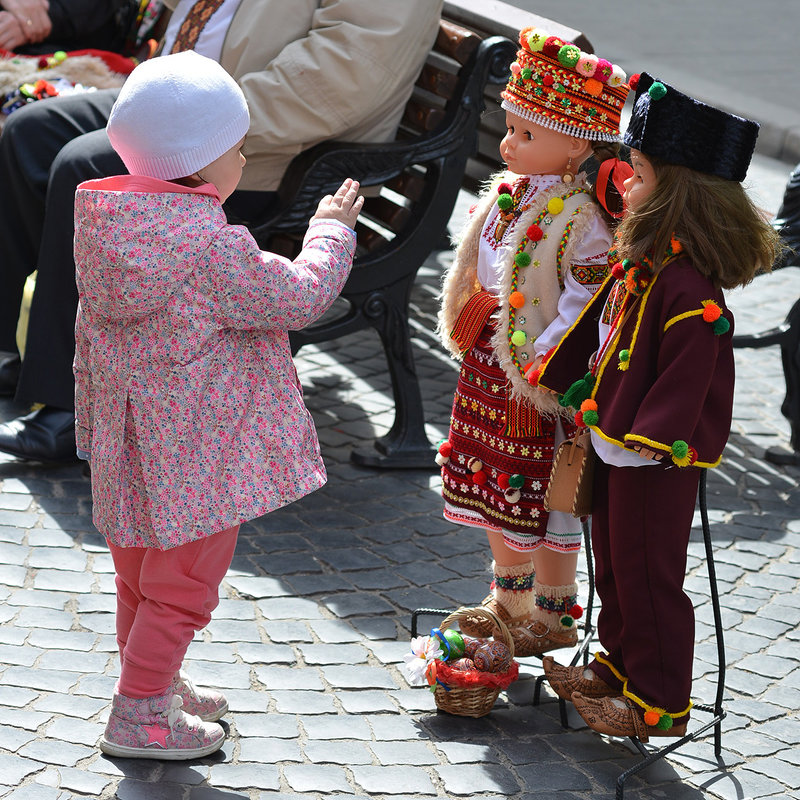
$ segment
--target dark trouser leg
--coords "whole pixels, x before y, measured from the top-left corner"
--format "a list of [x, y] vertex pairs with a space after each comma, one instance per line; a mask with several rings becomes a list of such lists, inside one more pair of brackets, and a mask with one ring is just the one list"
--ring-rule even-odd
[[[30, 143], [31, 150], [35, 150], [41, 137], [52, 137], [61, 144], [55, 154], [50, 154], [48, 166], [52, 163], [45, 194], [40, 197], [37, 218], [44, 220], [39, 228], [41, 243], [37, 255], [35, 246], [29, 246], [26, 255], [31, 261], [14, 269], [15, 277], [38, 268], [37, 283], [33, 298], [27, 335], [25, 355], [17, 395], [19, 401], [39, 402], [65, 409], [74, 408], [74, 384], [72, 374], [72, 362], [74, 354], [74, 323], [77, 304], [72, 245], [74, 192], [78, 184], [84, 180], [126, 172], [123, 164], [109, 144], [104, 128], [118, 90], [104, 90], [92, 93], [50, 100], [32, 105], [45, 107], [34, 121], [42, 128], [39, 132], [29, 131], [36, 140]], [[16, 311], [9, 309], [16, 325], [19, 307], [17, 298]], [[37, 187], [41, 190], [41, 168], [34, 168], [39, 170]]]
[[[608, 468], [607, 488], [609, 501], [607, 563], [603, 565], [604, 574], [611, 570], [615, 586], [616, 608], [611, 605], [604, 621], [604, 630], [617, 629], [610, 661], [629, 678], [628, 689], [644, 701], [674, 714], [683, 710], [689, 703], [694, 643], [694, 616], [692, 603], [683, 590], [687, 550], [700, 474], [697, 468], [648, 467]], [[601, 664], [597, 672], [605, 679], [606, 672]], [[600, 597], [606, 613], [605, 598]]]

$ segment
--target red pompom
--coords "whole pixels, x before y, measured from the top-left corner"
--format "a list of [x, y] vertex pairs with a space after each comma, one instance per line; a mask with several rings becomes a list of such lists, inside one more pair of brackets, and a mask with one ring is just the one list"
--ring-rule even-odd
[[439, 446], [438, 451], [442, 456], [448, 457], [451, 455], [452, 449], [452, 445], [449, 441], [445, 441]]
[[621, 262], [616, 262], [611, 269], [611, 273], [614, 278], [619, 280], [625, 277], [625, 270]]
[[506, 490], [509, 486], [509, 475], [501, 472], [498, 476], [497, 481], [499, 488]]
[[554, 80], [553, 76], [549, 74], [545, 74], [543, 77], [542, 81], [545, 86], [549, 87], [553, 85], [555, 81]]
[[583, 413], [579, 410], [575, 415], [574, 420], [574, 424], [578, 427], [586, 427], [583, 418]]
[[480, 485], [482, 485], [486, 483], [488, 479], [488, 475], [484, 470], [480, 470], [474, 473], [472, 477], [473, 483]]
[[698, 459], [698, 452], [694, 447], [690, 446], [688, 448], [688, 453], [690, 461], [690, 464], [694, 464]]
[[43, 57], [42, 57], [38, 59], [37, 63], [37, 67], [40, 69], [44, 69], [48, 67], [48, 62], [47, 58]]
[[527, 229], [526, 234], [528, 238], [532, 241], [537, 242], [543, 238], [543, 232], [539, 225], [533, 224]]
[[551, 36], [546, 39], [542, 49], [544, 53], [552, 58], [557, 58], [559, 50], [564, 46], [565, 42], [557, 36]]
[[539, 382], [540, 375], [542, 370], [541, 366], [534, 370], [528, 370], [525, 377], [527, 381], [530, 385], [534, 387], [538, 386]]
[[631, 90], [635, 91], [637, 90], [640, 77], [640, 73], [636, 73], [631, 75], [629, 79], [628, 84]]
[[579, 619], [583, 616], [584, 610], [580, 605], [576, 604], [569, 609], [569, 615], [573, 617], [573, 619]]
[[513, 194], [513, 186], [507, 182], [503, 182], [497, 187], [498, 194]]

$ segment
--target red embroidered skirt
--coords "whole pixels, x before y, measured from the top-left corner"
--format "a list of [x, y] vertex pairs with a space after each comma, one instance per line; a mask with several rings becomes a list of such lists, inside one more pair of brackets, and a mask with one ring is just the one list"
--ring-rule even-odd
[[[449, 460], [442, 468], [442, 490], [445, 501], [444, 516], [454, 522], [502, 531], [508, 544], [519, 550], [536, 549], [548, 531], [548, 512], [542, 507], [552, 465], [556, 422], [533, 412], [528, 414], [528, 425], [522, 435], [510, 435], [507, 431], [507, 396], [508, 380], [490, 343], [495, 329], [490, 321], [484, 326], [475, 343], [463, 358], [452, 410], [449, 438], [452, 448]], [[513, 476], [512, 484], [523, 482], [517, 493], [506, 481]], [[573, 520], [579, 532], [581, 523]], [[572, 545], [563, 549], [572, 551]]]

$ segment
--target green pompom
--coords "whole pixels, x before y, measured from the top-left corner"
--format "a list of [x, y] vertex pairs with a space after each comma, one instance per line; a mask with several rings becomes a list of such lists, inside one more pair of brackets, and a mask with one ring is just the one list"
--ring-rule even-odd
[[513, 207], [513, 199], [511, 195], [507, 193], [503, 193], [498, 196], [498, 201], [497, 199], [498, 206], [501, 210], [505, 211]]
[[515, 489], [519, 489], [523, 488], [525, 481], [524, 475], [520, 474], [513, 474], [509, 476], [509, 486]]
[[670, 730], [673, 725], [673, 718], [668, 714], [663, 714], [660, 718], [656, 726], [655, 727], [661, 730]]
[[512, 344], [517, 347], [521, 347], [525, 345], [528, 339], [525, 331], [521, 330], [515, 330], [512, 334], [510, 338]]
[[561, 626], [565, 628], [569, 628], [573, 626], [575, 621], [573, 617], [569, 615], [565, 615], [560, 618], [560, 622]]
[[656, 81], [649, 87], [648, 92], [649, 95], [652, 100], [657, 101], [663, 98], [667, 94], [667, 90], [664, 84]]
[[532, 76], [532, 70], [529, 68], [524, 68], [520, 74], [523, 80], [529, 80]]
[[566, 44], [558, 50], [558, 60], [564, 67], [571, 68], [576, 64], [580, 57], [581, 53], [580, 49], [573, 44]]
[[730, 323], [724, 316], [720, 316], [719, 318], [712, 323], [712, 329], [715, 335], [722, 335], [728, 332], [730, 328]]
[[598, 412], [594, 410], [589, 410], [582, 412], [583, 423], [587, 426], [593, 426], [597, 425], [599, 418]]
[[686, 441], [680, 440], [676, 440], [671, 447], [671, 451], [673, 456], [679, 459], [683, 459], [688, 455], [689, 451], [689, 447]]
[[625, 362], [629, 361], [630, 357], [630, 352], [627, 348], [619, 351], [618, 357], [620, 362]]
[[595, 381], [595, 377], [589, 372], [582, 378], [572, 384], [559, 401], [561, 406], [566, 407], [580, 408], [583, 401], [590, 398]]
[[531, 262], [531, 255], [524, 251], [517, 254], [516, 255], [514, 260], [516, 265], [523, 268], [528, 266]]
[[626, 272], [632, 267], [634, 263], [631, 259], [627, 258], [626, 258], [621, 262], [623, 268]]

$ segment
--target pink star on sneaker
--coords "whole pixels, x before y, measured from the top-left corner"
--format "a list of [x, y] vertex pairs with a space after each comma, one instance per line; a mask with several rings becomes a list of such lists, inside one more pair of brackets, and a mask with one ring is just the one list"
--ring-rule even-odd
[[165, 749], [167, 748], [166, 739], [170, 732], [169, 729], [157, 725], [143, 726], [143, 728], [148, 734], [148, 739], [144, 746], [159, 745]]

